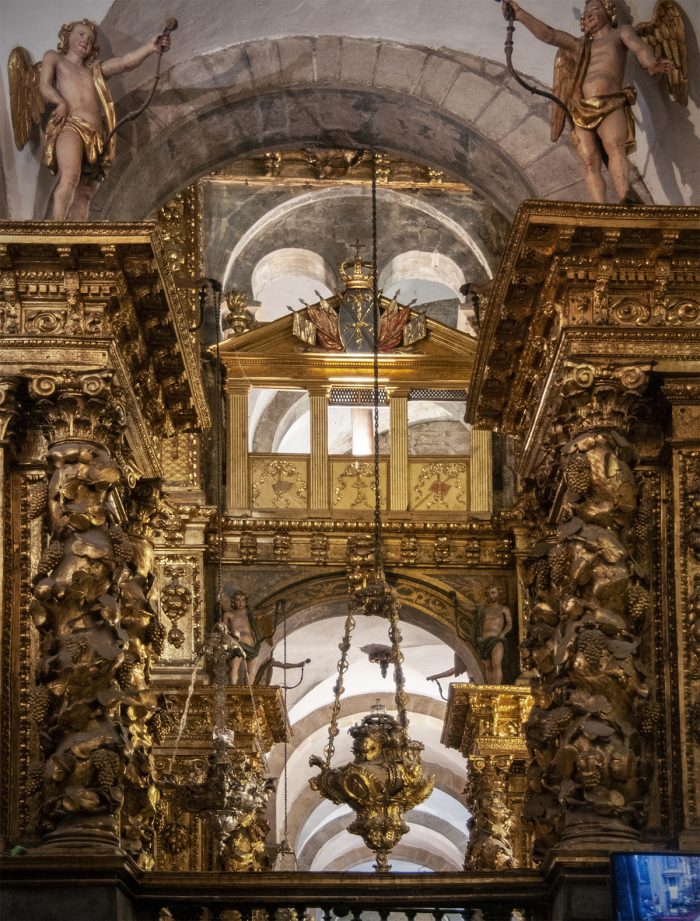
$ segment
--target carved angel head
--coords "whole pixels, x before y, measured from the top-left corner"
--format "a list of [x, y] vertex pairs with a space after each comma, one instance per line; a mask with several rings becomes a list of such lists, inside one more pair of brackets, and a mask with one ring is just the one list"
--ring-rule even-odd
[[613, 28], [617, 28], [617, 11], [613, 0], [587, 0], [580, 21], [581, 30], [587, 34], [591, 34], [597, 31], [608, 22]]
[[97, 41], [97, 27], [95, 23], [88, 19], [87, 18], [62, 25], [58, 35], [59, 41], [57, 47], [57, 51], [63, 55], [67, 54], [70, 48], [71, 36], [76, 27], [85, 27], [92, 32], [92, 38], [90, 48], [85, 58], [83, 63], [88, 65], [97, 59], [100, 50]]

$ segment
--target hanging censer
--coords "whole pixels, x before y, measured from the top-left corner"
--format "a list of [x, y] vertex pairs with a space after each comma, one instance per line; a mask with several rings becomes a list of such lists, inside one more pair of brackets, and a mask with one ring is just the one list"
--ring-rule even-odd
[[[400, 607], [396, 593], [386, 580], [383, 563], [379, 452], [379, 294], [377, 288], [376, 151], [373, 156], [372, 184], [373, 280], [374, 437], [374, 568], [372, 574], [355, 594], [346, 620], [344, 635], [339, 647], [341, 652], [325, 757], [311, 756], [310, 765], [321, 768], [321, 773], [309, 780], [310, 787], [334, 803], [347, 805], [357, 814], [347, 831], [361, 837], [376, 858], [374, 866], [378, 872], [389, 872], [389, 853], [409, 830], [404, 818], [405, 813], [425, 800], [432, 791], [435, 777], [424, 775], [419, 755], [425, 746], [409, 737], [399, 623]], [[344, 674], [347, 670], [351, 634], [355, 624], [355, 615], [387, 617], [389, 625], [397, 715], [392, 717], [378, 701], [362, 720], [351, 728], [353, 761], [338, 768], [331, 767], [337, 733]]]

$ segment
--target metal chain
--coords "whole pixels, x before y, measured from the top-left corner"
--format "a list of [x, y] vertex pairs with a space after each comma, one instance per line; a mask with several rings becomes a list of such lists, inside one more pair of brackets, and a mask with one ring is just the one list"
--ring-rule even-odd
[[223, 525], [222, 516], [223, 470], [223, 461], [222, 444], [224, 427], [223, 422], [223, 387], [222, 364], [220, 354], [221, 330], [221, 288], [212, 290], [213, 296], [216, 331], [216, 345], [215, 349], [216, 359], [216, 449], [215, 453], [217, 469], [216, 484], [216, 494], [218, 559], [216, 581], [216, 619], [221, 620], [223, 616], [222, 594], [223, 590]]
[[405, 690], [405, 679], [403, 668], [404, 657], [400, 647], [402, 637], [399, 626], [399, 605], [397, 599], [393, 598], [389, 615], [389, 636], [392, 648], [392, 658], [394, 666], [395, 699], [398, 715], [399, 726], [406, 731], [408, 725], [407, 708], [408, 700]]
[[[276, 606], [275, 611], [275, 617], [277, 618], [278, 611], [281, 612], [283, 621], [283, 661], [285, 666], [284, 671], [283, 697], [284, 701], [284, 713], [288, 714], [287, 698], [288, 694], [288, 690], [286, 677], [287, 671], [287, 637], [286, 606], [284, 601], [279, 601]], [[288, 843], [288, 742], [287, 733], [285, 729], [284, 748], [283, 752], [284, 762], [283, 786], [284, 804], [284, 831], [283, 840]]]
[[380, 578], [383, 574], [382, 527], [381, 510], [380, 470], [379, 447], [379, 328], [380, 324], [379, 309], [378, 274], [378, 237], [377, 214], [377, 152], [373, 149], [372, 158], [371, 193], [372, 227], [372, 262], [373, 284], [373, 386], [374, 450], [374, 479], [375, 493], [374, 526], [375, 548], [374, 547], [375, 574]]
[[344, 635], [339, 647], [341, 652], [341, 656], [337, 664], [337, 679], [334, 689], [334, 699], [329, 726], [329, 738], [328, 743], [324, 750], [325, 760], [325, 766], [329, 767], [335, 748], [334, 740], [338, 734], [338, 719], [340, 711], [340, 697], [344, 689], [342, 682], [348, 667], [347, 657], [350, 646], [350, 637], [355, 625], [353, 614], [349, 612], [346, 619]]

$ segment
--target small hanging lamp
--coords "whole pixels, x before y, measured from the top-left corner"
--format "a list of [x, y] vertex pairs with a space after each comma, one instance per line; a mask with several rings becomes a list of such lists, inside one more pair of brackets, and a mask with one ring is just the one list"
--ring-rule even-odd
[[[355, 593], [346, 619], [344, 635], [339, 646], [341, 652], [329, 730], [329, 739], [322, 758], [315, 755], [310, 758], [310, 765], [321, 768], [321, 773], [309, 780], [310, 787], [334, 803], [348, 805], [357, 815], [347, 830], [360, 836], [376, 858], [374, 866], [378, 872], [389, 872], [389, 853], [409, 829], [403, 818], [405, 813], [425, 800], [432, 791], [435, 777], [424, 775], [420, 759], [423, 745], [409, 737], [399, 623], [400, 607], [395, 590], [387, 582], [383, 566], [379, 439], [379, 324], [379, 306], [377, 244], [377, 155], [374, 151], [372, 162], [372, 267], [374, 463], [374, 565], [372, 573]], [[343, 678], [348, 667], [348, 653], [356, 615], [388, 618], [397, 716], [389, 715], [379, 701], [362, 720], [351, 728], [353, 761], [339, 768], [331, 767], [338, 727]]]
[[[250, 753], [236, 747], [234, 731], [230, 727], [226, 689], [230, 683], [231, 663], [235, 657], [246, 657], [237, 633], [230, 634], [222, 618], [223, 570], [223, 457], [222, 366], [220, 357], [221, 287], [212, 285], [216, 328], [215, 368], [216, 400], [215, 422], [217, 431], [215, 459], [217, 466], [216, 489], [216, 550], [218, 554], [215, 598], [213, 615], [214, 625], [200, 649], [181, 723], [179, 738], [185, 723], [198, 667], [202, 664], [209, 676], [212, 689], [212, 749], [200, 777], [185, 784], [178, 794], [183, 807], [204, 821], [215, 844], [215, 857], [221, 868], [225, 870], [227, 854], [231, 853], [237, 834], [265, 811], [275, 781], [265, 776], [265, 757], [259, 736], [258, 708], [249, 683], [257, 752]], [[256, 843], [264, 854], [264, 842], [255, 840]]]

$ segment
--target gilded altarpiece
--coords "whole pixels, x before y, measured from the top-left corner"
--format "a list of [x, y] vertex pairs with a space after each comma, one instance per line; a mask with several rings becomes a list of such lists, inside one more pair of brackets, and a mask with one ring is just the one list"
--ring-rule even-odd
[[530, 757], [524, 814], [541, 858], [578, 850], [599, 852], [639, 841], [677, 840], [682, 846], [697, 845], [697, 740], [692, 733], [692, 703], [697, 690], [692, 610], [695, 569], [692, 534], [697, 432], [680, 422], [695, 416], [696, 393], [682, 384], [697, 364], [700, 340], [700, 236], [696, 209], [577, 207], [529, 202], [520, 209], [491, 293], [466, 414], [471, 421], [517, 437], [521, 492], [513, 513], [525, 616], [522, 665], [533, 680], [534, 705], [525, 728]]
[[153, 603], [153, 539], [173, 518], [158, 486], [162, 438], [209, 421], [191, 333], [191, 315], [174, 287], [164, 239], [152, 225], [70, 226], [22, 223], [0, 227], [2, 258], [1, 355], [4, 372], [0, 402], [2, 449], [2, 688], [4, 701], [1, 732], [3, 800], [11, 806], [3, 815], [3, 841], [34, 843], [43, 835], [43, 847], [124, 848], [148, 868], [157, 800], [150, 752], [159, 702], [148, 687], [154, 659], [161, 651], [165, 631]]

